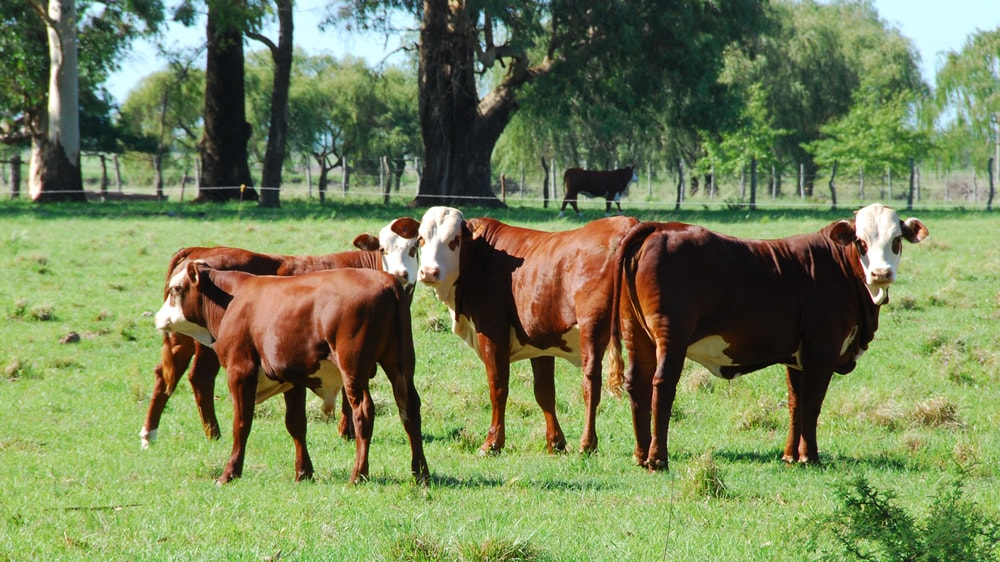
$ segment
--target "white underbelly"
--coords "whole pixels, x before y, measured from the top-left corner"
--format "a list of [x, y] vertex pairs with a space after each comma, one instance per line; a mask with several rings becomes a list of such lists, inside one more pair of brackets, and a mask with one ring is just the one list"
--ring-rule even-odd
[[[566, 346], [542, 349], [528, 345], [521, 345], [516, 336], [515, 330], [511, 327], [510, 340], [510, 362], [512, 362], [544, 356], [551, 356], [565, 359], [578, 368], [582, 365], [579, 327], [575, 325], [563, 336]], [[453, 331], [483, 359], [483, 354], [473, 322], [467, 316], [456, 316], [453, 311]]]
[[[332, 415], [336, 407], [337, 398], [343, 386], [342, 376], [335, 364], [329, 361], [321, 361], [319, 370], [311, 375], [310, 378], [319, 378], [320, 386], [311, 390], [323, 400], [323, 411], [326, 416]], [[258, 381], [255, 401], [258, 404], [276, 395], [284, 393], [293, 387], [293, 383], [276, 381], [267, 377], [262, 370], [258, 373]]]
[[[689, 345], [685, 357], [702, 365], [714, 375], [723, 378], [731, 378], [744, 374], [736, 372], [730, 376], [723, 376], [722, 367], [738, 367], [742, 365], [734, 361], [726, 352], [730, 344], [721, 336], [713, 335], [701, 339]], [[786, 364], [793, 367], [801, 368], [801, 348], [793, 356], [795, 362]]]

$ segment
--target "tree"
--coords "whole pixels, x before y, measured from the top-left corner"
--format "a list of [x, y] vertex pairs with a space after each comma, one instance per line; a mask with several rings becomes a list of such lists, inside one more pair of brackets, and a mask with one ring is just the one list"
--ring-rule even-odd
[[288, 122], [288, 101], [293, 58], [293, 23], [292, 0], [275, 0], [279, 25], [278, 41], [276, 44], [258, 31], [251, 30], [247, 35], [265, 44], [272, 59], [273, 67], [269, 108], [269, 125], [266, 150], [263, 158], [260, 207], [280, 207], [279, 191], [282, 181], [282, 170], [286, 154]]
[[[23, 90], [42, 90], [44, 95], [25, 99], [19, 110], [20, 135], [31, 139], [32, 154], [29, 184], [32, 198], [37, 201], [85, 201], [80, 164], [81, 138], [80, 115], [80, 89], [83, 84], [88, 94], [93, 92], [117, 64], [118, 56], [136, 36], [155, 32], [162, 19], [162, 6], [158, 0], [137, 0], [128, 3], [75, 0], [49, 0], [46, 6], [41, 0], [27, 0], [32, 13], [23, 12], [19, 14], [23, 19], [12, 22], [19, 28], [37, 37], [39, 24], [45, 30], [49, 56], [43, 61], [37, 58], [37, 51], [14, 53], [13, 57], [21, 62], [39, 63], [48, 76], [48, 87], [29, 86]], [[86, 46], [84, 59], [78, 57], [78, 45]], [[33, 71], [29, 75], [36, 79], [38, 75]], [[85, 96], [85, 101], [96, 99]]]
[[[974, 161], [983, 162], [990, 158], [990, 144], [993, 149], [992, 160], [995, 166], [1000, 166], [1000, 29], [971, 35], [961, 52], [948, 54], [946, 63], [937, 76], [937, 102], [943, 113], [953, 115], [953, 119], [945, 129], [945, 134], [959, 139], [957, 143], [963, 150], [972, 153]], [[1000, 168], [989, 171], [992, 178], [1000, 177]]]
[[[419, 105], [425, 164], [415, 204], [498, 204], [491, 191], [491, 154], [502, 132], [520, 107], [520, 94], [528, 84], [553, 80], [562, 95], [588, 94], [582, 99], [605, 103], [605, 107], [627, 107], [627, 100], [675, 98], [678, 114], [690, 114], [693, 100], [704, 99], [714, 84], [723, 48], [750, 35], [762, 19], [762, 3], [745, 0], [659, 2], [652, 0], [632, 2], [582, 2], [571, 0], [548, 2], [525, 0], [481, 4], [457, 0], [347, 0], [347, 6], [363, 28], [390, 29], [390, 14], [399, 7], [420, 20], [419, 38]], [[506, 69], [500, 79], [489, 85], [481, 80], [496, 66]]]
[[252, 181], [249, 169], [247, 144], [250, 138], [251, 128], [246, 118], [245, 99], [243, 33], [251, 16], [250, 6], [243, 0], [206, 0], [208, 5], [206, 28], [206, 55], [203, 135], [199, 143], [201, 166], [198, 201], [218, 202], [230, 200], [258, 200], [257, 192], [251, 187]]

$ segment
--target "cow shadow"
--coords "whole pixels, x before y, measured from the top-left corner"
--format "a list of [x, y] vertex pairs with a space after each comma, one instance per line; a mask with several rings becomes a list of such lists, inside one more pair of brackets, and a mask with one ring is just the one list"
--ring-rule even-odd
[[854, 455], [820, 453], [820, 462], [816, 464], [789, 464], [782, 461], [783, 450], [776, 448], [769, 450], [716, 449], [712, 453], [713, 459], [724, 461], [732, 464], [783, 464], [791, 468], [815, 469], [820, 470], [841, 470], [854, 467], [864, 467], [878, 469], [905, 470], [918, 470], [902, 455], [896, 455], [885, 453]]

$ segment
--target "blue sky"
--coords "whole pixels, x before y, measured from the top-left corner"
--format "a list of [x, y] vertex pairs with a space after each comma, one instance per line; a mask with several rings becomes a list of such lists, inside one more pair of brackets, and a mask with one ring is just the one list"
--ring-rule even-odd
[[[941, 62], [941, 53], [961, 50], [970, 34], [1000, 28], [1000, 0], [875, 0], [874, 5], [883, 19], [913, 41], [922, 59], [921, 68], [925, 80], [933, 86], [935, 73]], [[387, 46], [384, 38], [376, 36], [360, 37], [334, 29], [320, 33], [316, 27], [328, 0], [297, 0], [295, 42], [309, 53], [329, 52], [338, 56], [349, 54], [361, 56], [373, 63], [379, 62], [385, 55], [398, 47], [398, 41], [390, 40]], [[156, 49], [145, 43], [138, 43], [135, 50], [123, 64], [123, 69], [111, 77], [108, 88], [121, 103], [139, 79], [152, 72], [163, 68], [165, 63], [155, 56]], [[203, 30], [188, 30], [175, 25], [166, 36], [166, 45], [191, 45], [201, 40]], [[252, 45], [253, 50], [260, 47]]]

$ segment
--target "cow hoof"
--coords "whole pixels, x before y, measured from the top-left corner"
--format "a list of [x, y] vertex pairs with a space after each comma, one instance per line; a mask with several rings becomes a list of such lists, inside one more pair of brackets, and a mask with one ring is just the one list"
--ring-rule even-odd
[[479, 456], [495, 456], [499, 455], [502, 451], [502, 447], [501, 447], [494, 443], [487, 443], [480, 448], [478, 452]]
[[558, 216], [558, 218], [564, 218], [564, 212], [561, 211]]
[[669, 470], [668, 465], [668, 461], [664, 460], [648, 460], [645, 465], [649, 472], [664, 472]]

